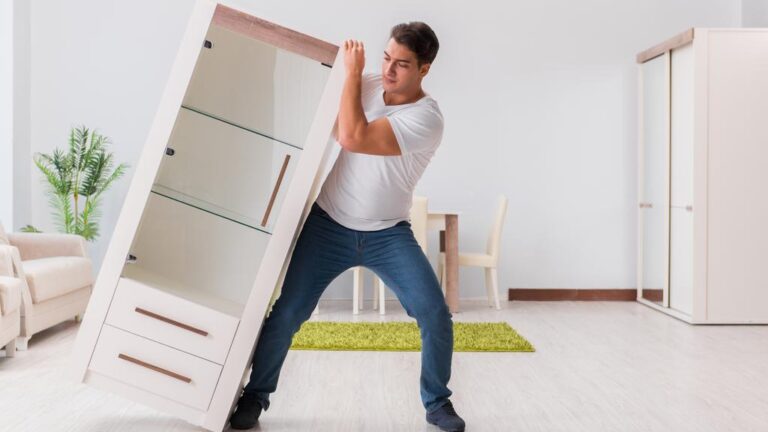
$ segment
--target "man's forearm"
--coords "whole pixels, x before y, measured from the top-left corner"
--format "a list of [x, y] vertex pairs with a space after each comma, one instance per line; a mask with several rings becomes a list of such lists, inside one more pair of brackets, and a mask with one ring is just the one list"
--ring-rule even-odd
[[343, 88], [338, 119], [338, 133], [339, 141], [342, 145], [359, 143], [363, 141], [363, 137], [368, 123], [362, 106], [361, 97], [362, 76], [358, 73], [354, 72], [347, 74]]

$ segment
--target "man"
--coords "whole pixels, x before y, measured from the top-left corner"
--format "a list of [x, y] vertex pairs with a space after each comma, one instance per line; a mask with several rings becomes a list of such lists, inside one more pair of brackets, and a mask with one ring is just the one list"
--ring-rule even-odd
[[255, 425], [262, 410], [269, 407], [269, 394], [276, 390], [279, 373], [295, 333], [311, 315], [322, 293], [332, 280], [351, 267], [364, 266], [374, 271], [395, 293], [409, 316], [416, 318], [420, 329], [422, 342], [421, 396], [428, 421], [446, 431], [464, 431], [465, 423], [455, 412], [449, 399], [452, 393], [447, 386], [450, 377], [453, 346], [452, 318], [431, 265], [415, 239], [408, 218], [414, 188], [440, 143], [443, 129], [443, 118], [436, 101], [422, 90], [422, 81], [429, 71], [439, 47], [437, 38], [429, 26], [419, 21], [394, 26], [383, 57], [381, 76], [363, 75], [365, 60], [363, 43], [349, 39], [343, 45], [346, 76], [337, 121], [336, 138], [342, 149], [299, 235], [286, 275], [281, 294], [263, 325], [253, 358], [251, 375], [230, 422], [234, 429], [247, 429]]

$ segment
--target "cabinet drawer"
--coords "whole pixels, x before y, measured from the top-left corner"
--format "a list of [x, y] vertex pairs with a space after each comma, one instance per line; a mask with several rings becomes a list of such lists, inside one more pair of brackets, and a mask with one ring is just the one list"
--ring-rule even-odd
[[188, 406], [202, 410], [207, 410], [217, 383], [222, 367], [213, 363], [107, 325], [103, 325], [89, 368], [95, 372]]
[[224, 363], [234, 336], [239, 320], [234, 317], [180, 297], [153, 288], [133, 279], [123, 277], [119, 279], [118, 285], [105, 322], [111, 325], [220, 364]]

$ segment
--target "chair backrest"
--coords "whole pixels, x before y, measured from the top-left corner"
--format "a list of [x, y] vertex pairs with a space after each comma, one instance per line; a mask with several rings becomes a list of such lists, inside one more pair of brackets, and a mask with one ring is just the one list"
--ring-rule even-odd
[[508, 204], [508, 200], [506, 196], [500, 195], [497, 200], [497, 205], [496, 212], [492, 228], [491, 229], [487, 245], [487, 253], [492, 256], [494, 260], [498, 260], [500, 247], [501, 236], [505, 219]]
[[411, 227], [415, 237], [425, 254], [427, 250], [427, 229], [428, 201], [426, 197], [418, 196], [414, 196], [412, 202], [410, 213]]

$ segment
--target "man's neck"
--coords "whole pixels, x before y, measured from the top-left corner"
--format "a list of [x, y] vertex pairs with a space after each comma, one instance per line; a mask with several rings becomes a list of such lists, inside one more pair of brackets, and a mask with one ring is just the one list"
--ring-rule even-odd
[[416, 91], [406, 94], [392, 93], [384, 91], [383, 97], [385, 105], [400, 105], [404, 104], [413, 103], [419, 100], [425, 96], [425, 93], [420, 86]]

